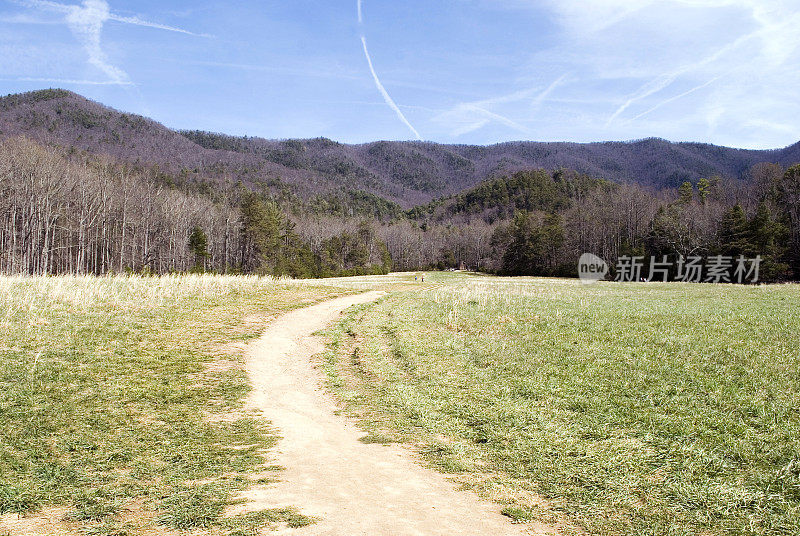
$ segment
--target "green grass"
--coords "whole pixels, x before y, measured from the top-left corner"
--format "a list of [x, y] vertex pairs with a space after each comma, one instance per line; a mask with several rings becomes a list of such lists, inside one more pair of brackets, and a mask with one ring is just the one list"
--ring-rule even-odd
[[[250, 315], [269, 315], [350, 292], [359, 284], [279, 281], [245, 277], [188, 276], [153, 278], [129, 277], [87, 278], [0, 278], [0, 513], [30, 514], [47, 506], [70, 506], [68, 518], [92, 534], [137, 534], [137, 528], [121, 522], [132, 500], [143, 502], [160, 522], [179, 529], [210, 526], [244, 535], [272, 522], [303, 523], [303, 517], [294, 510], [226, 520], [222, 515], [225, 506], [234, 502], [235, 493], [252, 485], [253, 474], [265, 470], [261, 450], [274, 444], [277, 436], [260, 420], [242, 409], [249, 387], [241, 356], [226, 355], [225, 343], [250, 340], [263, 330], [263, 322], [243, 322]], [[223, 356], [233, 366], [210, 368], [206, 365]]]
[[591, 534], [630, 535], [731, 534], [787, 535], [800, 533], [800, 289], [795, 285], [758, 287], [667, 284], [599, 284], [583, 288], [576, 281], [455, 276], [431, 275], [425, 280], [439, 286], [426, 292], [393, 293], [374, 306], [355, 308], [331, 333], [333, 343], [324, 361], [331, 387], [374, 438], [413, 443], [431, 464], [505, 506], [504, 513], [515, 520], [567, 518]]
[[276, 508], [247, 513], [227, 519], [222, 525], [232, 529], [228, 536], [257, 536], [263, 527], [271, 527], [282, 523], [291, 528], [298, 528], [307, 526], [315, 522], [316, 519], [300, 514], [296, 508]]

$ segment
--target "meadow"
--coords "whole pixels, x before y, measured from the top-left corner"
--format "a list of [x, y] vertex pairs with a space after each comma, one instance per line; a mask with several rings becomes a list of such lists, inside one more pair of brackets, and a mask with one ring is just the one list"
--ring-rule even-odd
[[238, 276], [90, 277], [0, 277], [0, 518], [51, 514], [63, 533], [117, 536], [192, 531], [197, 534], [249, 536], [270, 527], [310, 525], [301, 504], [231, 516], [226, 514], [243, 489], [280, 478], [281, 469], [264, 460], [281, 433], [243, 405], [251, 386], [243, 366], [243, 349], [277, 314], [339, 296], [382, 287], [388, 293], [375, 304], [355, 307], [327, 332], [329, 350], [319, 357], [332, 392], [367, 432], [364, 443], [406, 443], [430, 466], [499, 504], [512, 522], [538, 521], [559, 526], [562, 534], [643, 535], [792, 535], [800, 532], [800, 292], [798, 285], [761, 286], [603, 283], [582, 287], [577, 281], [435, 273], [416, 283], [412, 274], [300, 281]]
[[330, 350], [322, 357], [330, 387], [370, 434], [363, 441], [378, 443], [399, 442], [411, 444], [425, 461], [469, 488], [504, 505], [504, 513], [517, 523], [536, 520], [560, 525], [563, 533], [617, 535], [787, 535], [800, 533], [800, 289], [797, 285], [753, 286], [690, 284], [598, 284], [586, 287], [573, 280], [430, 274], [426, 290], [389, 294], [376, 304], [354, 309], [330, 332]]
[[277, 441], [276, 431], [242, 406], [250, 385], [242, 364], [242, 348], [247, 341], [260, 334], [271, 317], [287, 310], [350, 293], [369, 281], [295, 281], [253, 277], [196, 276], [151, 277], [0, 277], [0, 516], [32, 515], [56, 508], [58, 524], [46, 532], [124, 536], [154, 529], [204, 529], [209, 534], [251, 535], [270, 524], [304, 525], [312, 521], [291, 508], [262, 511], [231, 518], [224, 515], [225, 508], [236, 501], [236, 494], [256, 480], [270, 479], [277, 469], [265, 465], [263, 453]]

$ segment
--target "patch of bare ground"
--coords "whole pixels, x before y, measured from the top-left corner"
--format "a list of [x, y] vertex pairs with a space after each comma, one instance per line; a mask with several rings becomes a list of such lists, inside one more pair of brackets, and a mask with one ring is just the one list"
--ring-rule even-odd
[[77, 524], [67, 521], [67, 515], [71, 509], [64, 507], [55, 507], [44, 509], [37, 513], [24, 516], [10, 513], [0, 516], [0, 535], [5, 533], [15, 536], [19, 535], [42, 536], [68, 536], [80, 533], [80, 528]]
[[83, 536], [94, 532], [107, 535], [118, 534], [122, 535], [135, 534], [139, 536], [222, 536], [223, 531], [208, 529], [197, 529], [185, 531], [173, 530], [159, 523], [156, 512], [148, 508], [141, 499], [128, 502], [118, 515], [100, 522], [89, 523], [72, 521], [70, 517], [71, 509], [67, 507], [49, 507], [28, 515], [6, 514], [0, 516], [0, 534], [14, 536]]

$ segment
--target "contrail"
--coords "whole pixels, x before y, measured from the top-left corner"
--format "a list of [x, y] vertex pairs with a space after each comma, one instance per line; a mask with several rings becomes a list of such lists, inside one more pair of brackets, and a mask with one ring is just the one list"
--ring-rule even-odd
[[107, 20], [168, 31], [199, 37], [209, 38], [213, 35], [192, 32], [184, 29], [147, 21], [137, 17], [125, 17], [110, 12], [107, 3], [103, 0], [83, 0], [83, 7], [77, 5], [63, 4], [48, 0], [13, 0], [11, 1], [29, 7], [48, 9], [69, 14], [77, 10], [95, 9], [99, 8], [105, 11], [107, 15]]
[[171, 26], [150, 22], [140, 19], [137, 17], [124, 17], [112, 14], [111, 13], [109, 20], [135, 25], [157, 29], [179, 33], [197, 37], [211, 38], [215, 37], [209, 34], [197, 33]]
[[528, 128], [506, 117], [476, 105], [470, 105], [469, 108], [487, 117], [507, 126], [523, 133], [529, 134], [532, 132]]
[[677, 100], [706, 87], [717, 81], [725, 75], [719, 75], [706, 82], [680, 94], [676, 95], [661, 102], [632, 118], [632, 121], [640, 118], [648, 114], [665, 105]]
[[[422, 138], [417, 130], [412, 126], [398, 106], [389, 94], [381, 82], [375, 70], [368, 50], [365, 37], [362, 32], [361, 39], [364, 53], [375, 84], [387, 105], [395, 112], [398, 117], [413, 133], [416, 138], [421, 141]], [[363, 23], [362, 10], [362, 0], [357, 0], [358, 19], [359, 23]]]
[[532, 101], [532, 108], [536, 109], [540, 106], [559, 85], [567, 78], [568, 74], [565, 73], [560, 77], [554, 81]]
[[[100, 82], [92, 84], [98, 85], [110, 85], [131, 86], [141, 101], [146, 113], [150, 115], [149, 110], [139, 90], [125, 71], [117, 67], [110, 62], [101, 45], [101, 35], [106, 22], [112, 21], [201, 37], [211, 37], [203, 34], [196, 34], [183, 29], [146, 21], [136, 17], [125, 17], [112, 13], [107, 0], [83, 0], [81, 4], [64, 4], [50, 0], [10, 0], [14, 2], [32, 8], [56, 11], [65, 14], [64, 19], [68, 27], [82, 45], [88, 57], [88, 62], [104, 73], [110, 80], [105, 84]], [[63, 83], [93, 83], [85, 80], [64, 80]]]
[[121, 84], [129, 81], [129, 76], [125, 71], [111, 64], [101, 46], [101, 35], [104, 24], [110, 18], [110, 12], [108, 4], [105, 0], [84, 0], [82, 6], [69, 6], [66, 12], [66, 21], [73, 34], [81, 41], [88, 56], [89, 63], [101, 70], [112, 80]]
[[385, 101], [401, 120], [414, 134], [418, 140], [422, 140], [420, 135], [407, 119], [400, 109], [388, 93], [379, 79], [373, 66], [371, 58], [368, 51], [365, 37], [363, 35], [361, 38], [364, 52], [374, 81], [377, 88], [383, 97]]
[[101, 45], [101, 33], [106, 22], [110, 20], [130, 24], [198, 36], [199, 35], [182, 29], [145, 21], [136, 17], [124, 17], [111, 13], [108, 3], [104, 0], [85, 0], [79, 5], [64, 4], [47, 0], [19, 0], [17, 3], [30, 7], [61, 12], [65, 14], [65, 21], [72, 32], [81, 43], [88, 56], [88, 62], [96, 67], [108, 76], [113, 85], [132, 85], [127, 73], [110, 63]]
[[756, 30], [722, 47], [714, 53], [707, 57], [697, 62], [680, 68], [672, 72], [663, 74], [654, 80], [642, 86], [638, 92], [627, 100], [623, 105], [619, 107], [606, 123], [606, 128], [625, 111], [629, 107], [636, 102], [641, 100], [658, 92], [672, 84], [677, 78], [691, 71], [705, 66], [714, 62], [729, 52], [737, 48], [748, 41], [762, 34], [764, 30]]
[[[435, 120], [465, 123], [452, 131], [453, 136], [460, 136], [483, 127], [493, 121], [502, 124], [525, 134], [531, 135], [532, 131], [527, 127], [507, 117], [488, 109], [494, 105], [517, 102], [523, 100], [532, 99], [530, 105], [532, 110], [537, 110], [556, 88], [568, 78], [569, 73], [565, 73], [543, 90], [539, 87], [535, 87], [521, 90], [505, 95], [469, 102], [460, 103], [450, 110], [440, 114], [433, 119]], [[471, 120], [476, 115], [480, 117]]]
[[[526, 134], [531, 134], [530, 129], [504, 116], [491, 111], [483, 106], [492, 100], [488, 99], [485, 101], [480, 101], [469, 103], [462, 103], [458, 105], [452, 110], [440, 114], [437, 118], [447, 121], [458, 121], [463, 123], [469, 121], [469, 124], [464, 124], [451, 132], [455, 136], [460, 136], [478, 129], [488, 124], [492, 121], [500, 123]], [[481, 117], [474, 120], [470, 120], [477, 115]]]
[[623, 113], [629, 107], [633, 104], [641, 100], [662, 90], [674, 82], [678, 78], [678, 73], [673, 73], [661, 76], [642, 87], [639, 92], [631, 97], [622, 105], [614, 113], [607, 121], [605, 126], [607, 127]]

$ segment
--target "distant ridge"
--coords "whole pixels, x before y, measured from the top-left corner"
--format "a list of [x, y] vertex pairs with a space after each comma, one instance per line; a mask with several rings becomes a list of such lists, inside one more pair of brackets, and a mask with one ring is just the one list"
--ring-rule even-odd
[[635, 182], [656, 188], [674, 187], [684, 182], [714, 175], [745, 179], [748, 169], [760, 162], [774, 162], [786, 166], [800, 161], [800, 142], [785, 148], [765, 151], [730, 148], [700, 143], [676, 143], [654, 138], [625, 142], [572, 143], [528, 142], [509, 142], [486, 146], [384, 141], [355, 145], [343, 144], [323, 138], [292, 140], [269, 140], [193, 131], [174, 131], [150, 119], [109, 108], [67, 90], [52, 89], [0, 97], [0, 136], [23, 135], [45, 142], [98, 154], [106, 154], [143, 166], [152, 166], [188, 180], [249, 184], [287, 190], [302, 198], [338, 191], [367, 192], [397, 203], [406, 208], [463, 191], [484, 180], [523, 169], [542, 168], [547, 169], [568, 168], [595, 177], [621, 182]]

